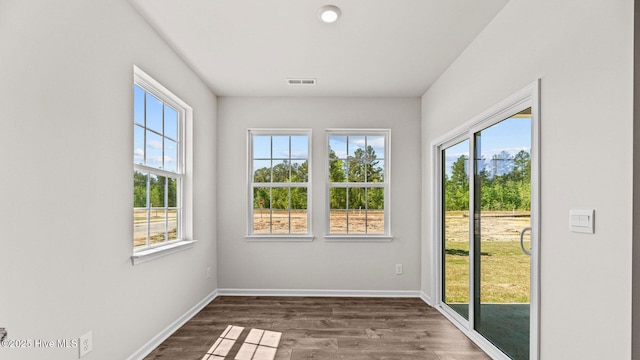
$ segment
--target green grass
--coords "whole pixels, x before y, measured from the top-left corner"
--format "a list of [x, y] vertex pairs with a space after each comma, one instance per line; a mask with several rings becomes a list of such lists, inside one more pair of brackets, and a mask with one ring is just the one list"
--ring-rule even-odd
[[[520, 247], [519, 241], [483, 241], [481, 245], [481, 302], [486, 303], [529, 303], [529, 256], [523, 253]], [[445, 266], [445, 298], [447, 303], [468, 303], [469, 269], [468, 242], [458, 241], [450, 241], [446, 243]], [[525, 241], [525, 247], [529, 248], [529, 243]]]

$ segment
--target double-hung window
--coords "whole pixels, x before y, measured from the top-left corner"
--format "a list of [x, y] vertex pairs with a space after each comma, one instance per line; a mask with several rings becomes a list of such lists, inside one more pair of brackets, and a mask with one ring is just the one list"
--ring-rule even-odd
[[133, 244], [134, 254], [181, 242], [185, 237], [184, 212], [185, 162], [185, 117], [192, 110], [178, 98], [136, 67], [134, 73], [134, 110], [133, 123], [134, 143], [133, 166]]
[[271, 130], [251, 129], [248, 134], [249, 152], [249, 180], [249, 212], [248, 239], [275, 239], [308, 240], [312, 239], [310, 206], [311, 186], [311, 149], [311, 130]]
[[337, 130], [327, 130], [327, 199], [328, 221], [327, 238], [346, 238], [390, 239], [390, 217], [389, 213], [390, 185], [390, 159], [389, 152], [390, 130]]

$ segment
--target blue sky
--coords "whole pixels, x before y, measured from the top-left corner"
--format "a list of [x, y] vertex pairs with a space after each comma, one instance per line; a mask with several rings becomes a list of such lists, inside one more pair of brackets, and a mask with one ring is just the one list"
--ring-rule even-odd
[[331, 148], [340, 159], [345, 159], [349, 156], [354, 156], [356, 150], [360, 149], [364, 150], [366, 146], [372, 146], [378, 159], [384, 159], [384, 155], [385, 135], [350, 136], [332, 135], [329, 138], [329, 145]]
[[[289, 162], [293, 165], [294, 164], [302, 165], [308, 158], [308, 136], [304, 135], [300, 136], [283, 136], [253, 135], [253, 157], [254, 159], [253, 170], [272, 167], [285, 162]], [[270, 159], [273, 158], [273, 164]]]
[[253, 159], [268, 159], [273, 157], [275, 159], [308, 159], [308, 136], [271, 136], [253, 135]]
[[[492, 158], [494, 154], [498, 154], [504, 150], [513, 156], [522, 150], [530, 152], [531, 146], [531, 117], [513, 117], [485, 129], [481, 133], [481, 153], [484, 158], [488, 160]], [[446, 168], [447, 174], [451, 175], [451, 165], [462, 155], [469, 156], [469, 141], [466, 140], [462, 142], [446, 149]]]
[[134, 87], [134, 122], [141, 126], [134, 126], [134, 163], [160, 168], [171, 171], [177, 171], [178, 146], [176, 141], [178, 136], [178, 112], [136, 85]]

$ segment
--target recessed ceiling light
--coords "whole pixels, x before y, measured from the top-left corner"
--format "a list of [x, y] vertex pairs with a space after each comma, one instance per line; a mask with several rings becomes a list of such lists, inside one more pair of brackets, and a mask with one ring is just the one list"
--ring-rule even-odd
[[322, 7], [321, 7], [319, 11], [319, 16], [322, 21], [326, 23], [332, 23], [336, 21], [337, 21], [340, 16], [341, 12], [339, 8], [337, 6], [331, 5], [326, 5]]

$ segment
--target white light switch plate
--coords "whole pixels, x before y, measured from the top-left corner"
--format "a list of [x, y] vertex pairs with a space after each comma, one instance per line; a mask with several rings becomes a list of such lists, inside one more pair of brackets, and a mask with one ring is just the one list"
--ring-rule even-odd
[[570, 229], [572, 232], [587, 233], [594, 234], [594, 218], [595, 210], [580, 210], [570, 209]]

